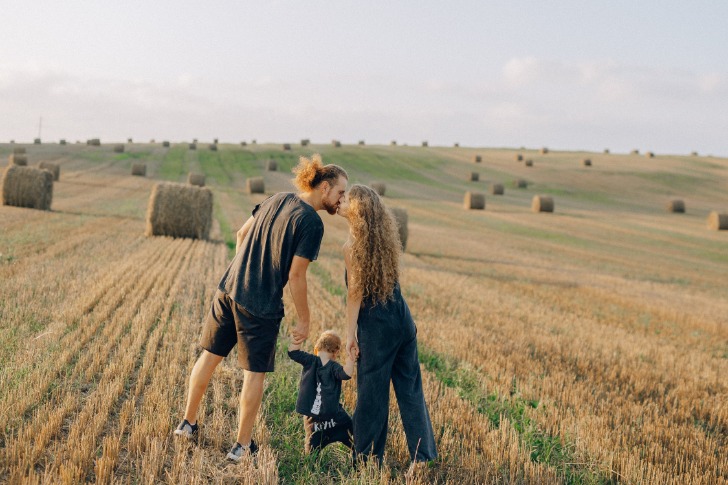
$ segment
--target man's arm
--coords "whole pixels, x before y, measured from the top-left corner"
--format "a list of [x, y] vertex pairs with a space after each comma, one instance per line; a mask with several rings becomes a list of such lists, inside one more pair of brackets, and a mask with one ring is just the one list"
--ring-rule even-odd
[[254, 222], [254, 216], [251, 216], [243, 225], [237, 232], [236, 253], [238, 252], [243, 242]]
[[289, 274], [288, 284], [298, 316], [298, 320], [296, 326], [293, 330], [292, 334], [293, 340], [302, 342], [307, 338], [309, 333], [310, 317], [309, 309], [307, 301], [307, 289], [306, 272], [311, 260], [294, 255]]

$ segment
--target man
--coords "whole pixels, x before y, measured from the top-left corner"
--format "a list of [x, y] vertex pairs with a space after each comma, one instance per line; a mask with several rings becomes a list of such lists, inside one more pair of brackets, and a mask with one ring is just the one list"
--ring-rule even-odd
[[237, 343], [239, 363], [244, 370], [244, 380], [240, 398], [240, 411], [237, 441], [226, 457], [237, 462], [246, 454], [254, 455], [258, 448], [252, 437], [252, 429], [262, 401], [265, 373], [274, 371], [276, 341], [283, 316], [283, 288], [288, 284], [298, 317], [292, 336], [299, 341], [308, 337], [310, 320], [307, 298], [306, 274], [309, 263], [317, 258], [324, 229], [323, 223], [317, 212], [322, 209], [334, 216], [343, 200], [348, 180], [346, 172], [337, 165], [323, 165], [319, 155], [308, 159], [303, 157], [293, 171], [297, 175], [294, 182], [300, 193], [281, 193], [271, 196], [253, 209], [252, 214], [237, 233], [236, 255], [221, 280], [209, 314], [203, 326], [200, 342], [203, 351], [192, 370], [184, 419], [175, 431], [176, 436], [194, 437], [198, 432], [197, 416], [198, 408], [215, 368]]

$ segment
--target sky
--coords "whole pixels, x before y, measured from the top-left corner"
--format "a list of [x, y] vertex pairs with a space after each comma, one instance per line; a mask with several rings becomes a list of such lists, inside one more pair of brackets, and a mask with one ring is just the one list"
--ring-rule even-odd
[[306, 137], [319, 144], [337, 139], [345, 143], [398, 143], [492, 147], [548, 147], [555, 150], [642, 151], [728, 155], [728, 1], [638, 0], [574, 1], [570, 0], [330, 1], [161, 0], [91, 1], [0, 0], [0, 142], [33, 140], [39, 133], [44, 141], [100, 139], [104, 141], [191, 140], [297, 142]]

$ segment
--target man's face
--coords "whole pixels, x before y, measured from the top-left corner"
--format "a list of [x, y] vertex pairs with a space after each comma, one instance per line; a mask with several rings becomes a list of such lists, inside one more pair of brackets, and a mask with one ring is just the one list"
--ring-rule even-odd
[[323, 206], [330, 215], [335, 215], [340, 205], [344, 200], [348, 181], [344, 176], [339, 176], [335, 183], [333, 185], [327, 182], [325, 182], [327, 186], [324, 189], [322, 201]]

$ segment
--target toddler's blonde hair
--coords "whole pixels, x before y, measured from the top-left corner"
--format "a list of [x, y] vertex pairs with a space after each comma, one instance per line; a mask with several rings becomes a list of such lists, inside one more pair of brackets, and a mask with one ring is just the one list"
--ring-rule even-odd
[[318, 352], [322, 350], [327, 352], [331, 354], [336, 354], [340, 351], [342, 343], [340, 338], [338, 334], [331, 330], [327, 330], [322, 333], [319, 337], [315, 344], [314, 348], [314, 352], [318, 355]]

